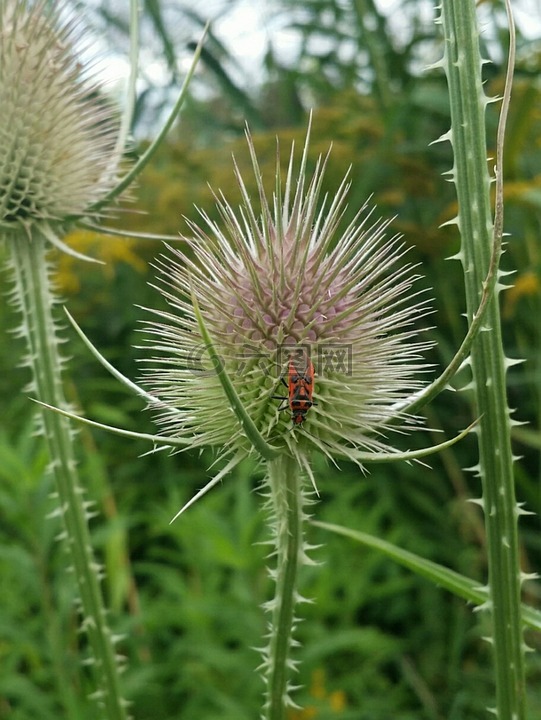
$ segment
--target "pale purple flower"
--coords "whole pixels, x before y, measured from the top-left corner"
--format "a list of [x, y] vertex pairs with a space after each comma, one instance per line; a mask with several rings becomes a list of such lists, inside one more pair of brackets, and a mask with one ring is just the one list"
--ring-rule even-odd
[[[417, 278], [411, 265], [405, 262], [406, 248], [398, 237], [386, 238], [389, 222], [380, 220], [364, 207], [345, 230], [339, 230], [350, 182], [346, 177], [334, 195], [320, 199], [323, 176], [327, 158], [319, 160], [311, 179], [306, 178], [308, 139], [296, 174], [292, 151], [286, 182], [282, 190], [278, 162], [273, 203], [268, 203], [250, 135], [248, 140], [259, 196], [254, 204], [236, 166], [236, 176], [244, 199], [240, 208], [232, 208], [223, 194], [215, 198], [222, 221], [214, 222], [201, 210], [202, 224], [188, 222], [192, 235], [185, 238], [186, 249], [173, 249], [159, 261], [160, 287], [170, 306], [169, 312], [151, 311], [159, 317], [146, 325], [150, 343], [157, 352], [146, 371], [146, 385], [159, 401], [158, 419], [167, 435], [192, 437], [192, 446], [212, 445], [243, 455], [250, 452], [250, 445], [206, 353], [191, 300], [195, 298], [214, 346], [240, 399], [262, 436], [271, 444], [301, 457], [315, 447], [330, 457], [355, 457], [355, 452], [388, 450], [384, 436], [391, 423], [397, 430], [411, 427], [411, 418], [397, 416], [395, 406], [421, 387], [427, 367], [421, 354], [430, 344], [418, 339], [418, 321], [428, 313], [424, 294], [414, 288]], [[292, 427], [290, 412], [278, 410], [282, 404], [275, 396], [288, 395], [280, 377], [288, 378], [289, 357], [293, 356], [301, 372], [309, 357], [315, 368], [314, 405], [307, 410], [304, 423]]]

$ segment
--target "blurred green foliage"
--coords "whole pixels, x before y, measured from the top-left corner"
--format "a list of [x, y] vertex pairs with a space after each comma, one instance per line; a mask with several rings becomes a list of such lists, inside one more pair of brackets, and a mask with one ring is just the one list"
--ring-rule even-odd
[[[121, 210], [116, 225], [136, 231], [176, 234], [188, 231], [182, 216], [197, 220], [196, 204], [216, 219], [211, 187], [234, 205], [240, 201], [230, 156], [233, 152], [249, 188], [253, 188], [242, 124], [249, 104], [256, 149], [271, 192], [278, 134], [285, 164], [291, 140], [302, 147], [308, 107], [315, 106], [311, 163], [333, 143], [325, 185], [332, 193], [350, 165], [352, 185], [346, 224], [371, 193], [379, 216], [397, 216], [391, 230], [402, 233], [434, 299], [432, 362], [439, 367], [449, 360], [465, 332], [460, 267], [445, 259], [459, 250], [455, 226], [439, 227], [456, 212], [454, 190], [441, 176], [453, 163], [449, 143], [432, 144], [449, 126], [445, 80], [438, 72], [420, 73], [420, 59], [437, 59], [438, 42], [433, 25], [420, 22], [413, 3], [405, 3], [408, 37], [394, 38], [388, 21], [372, 3], [303, 3], [306, 13], [282, 6], [302, 38], [297, 65], [286, 67], [269, 45], [263, 80], [241, 103], [228, 82], [212, 83], [207, 65], [208, 95], [191, 97], [181, 124], [142, 177], [134, 199]], [[83, 428], [79, 430], [82, 475], [97, 512], [92, 527], [96, 550], [106, 569], [105, 589], [114, 631], [124, 636], [118, 648], [127, 658], [125, 689], [135, 720], [253, 720], [259, 713], [263, 686], [255, 669], [266, 620], [260, 607], [272, 588], [265, 570], [265, 520], [258, 490], [262, 469], [245, 463], [172, 526], [168, 520], [209, 478], [214, 454], [148, 454], [149, 446]], [[308, 541], [322, 546], [311, 554], [320, 564], [303, 570], [302, 593], [315, 602], [301, 606], [299, 692], [296, 698], [305, 709], [291, 712], [291, 720], [475, 720], [491, 705], [493, 687], [485, 618], [444, 592], [374, 553], [312, 528]], [[54, 509], [43, 442], [35, 436], [21, 344], [13, 331], [18, 321], [9, 302], [0, 303], [0, 520], [0, 720], [96, 717], [87, 697], [86, 646], [77, 629], [74, 589], [57, 536], [59, 520], [47, 517]], [[541, 308], [541, 149], [538, 45], [521, 40], [506, 154], [506, 229], [510, 235], [503, 266], [516, 271], [513, 288], [501, 294], [507, 354], [527, 361], [509, 372], [509, 394], [517, 419], [531, 424], [516, 431], [517, 498], [538, 515], [521, 520], [524, 571], [541, 567], [539, 432], [541, 396], [540, 326]], [[464, 470], [477, 462], [473, 437], [430, 461], [432, 467], [399, 465], [371, 468], [365, 477], [345, 463], [340, 469], [315, 460], [320, 496], [312, 511], [318, 519], [363, 529], [485, 582], [484, 530], [480, 510], [467, 500], [480, 494], [478, 480]], [[161, 244], [78, 234], [69, 239], [73, 247], [108, 261], [106, 266], [84, 265], [67, 256], [58, 257], [58, 284], [68, 307], [95, 345], [128, 377], [138, 378], [138, 360], [146, 355], [138, 328], [144, 313], [138, 306], [159, 306], [161, 295], [151, 288], [153, 259], [164, 250]], [[156, 432], [149, 414], [93, 360], [68, 329], [68, 394], [88, 417], [134, 430]], [[446, 392], [426, 411], [429, 431], [392, 439], [401, 448], [420, 447], [454, 434], [473, 419], [468, 394]], [[528, 656], [530, 707], [541, 707], [541, 664], [539, 653]], [[501, 54], [488, 44], [487, 94], [499, 94], [502, 82]], [[525, 600], [539, 607], [541, 586], [531, 581], [525, 587]], [[492, 149], [498, 107], [489, 106], [489, 145]], [[325, 34], [328, 54], [318, 53], [314, 33]], [[529, 632], [527, 642], [540, 651], [541, 638]], [[225, 57], [220, 68], [226, 75], [231, 58]], [[465, 373], [454, 383], [458, 388], [468, 381]]]

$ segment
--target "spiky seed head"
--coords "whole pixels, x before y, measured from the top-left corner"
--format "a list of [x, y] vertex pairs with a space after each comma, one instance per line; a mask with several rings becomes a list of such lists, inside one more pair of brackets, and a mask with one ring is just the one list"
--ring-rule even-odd
[[[404, 260], [405, 248], [397, 237], [386, 239], [387, 222], [373, 219], [373, 212], [363, 208], [348, 227], [338, 234], [350, 181], [346, 177], [333, 197], [318, 205], [326, 159], [320, 158], [310, 181], [306, 177], [308, 137], [296, 179], [292, 149], [285, 188], [281, 187], [279, 161], [276, 170], [276, 188], [272, 205], [267, 202], [252, 140], [247, 137], [259, 194], [259, 209], [255, 208], [236, 165], [235, 171], [244, 202], [236, 212], [222, 195], [215, 198], [222, 222], [215, 223], [201, 210], [202, 225], [188, 222], [194, 237], [184, 239], [191, 251], [173, 249], [159, 262], [160, 288], [170, 306], [170, 312], [155, 312], [157, 319], [147, 325], [148, 339], [158, 354], [150, 360], [145, 380], [152, 393], [163, 402], [157, 418], [169, 435], [192, 435], [194, 446], [207, 444], [249, 452], [248, 443], [211, 365], [198, 328], [191, 298], [195, 296], [213, 343], [247, 411], [265, 438], [297, 456], [313, 446], [332, 457], [353, 455], [352, 451], [385, 448], [382, 433], [397, 418], [393, 407], [420, 387], [427, 367], [421, 356], [430, 343], [419, 341], [415, 325], [427, 312], [426, 300], [413, 288], [418, 277]], [[314, 404], [305, 414], [305, 422], [292, 428], [286, 390], [280, 378], [287, 374], [291, 357], [301, 372], [309, 358], [315, 367]], [[284, 394], [286, 411], [281, 413], [279, 396]], [[408, 418], [399, 418], [401, 428], [408, 426]]]
[[36, 221], [59, 221], [68, 216], [80, 216], [113, 186], [117, 170], [113, 155], [117, 130], [111, 109], [100, 96], [96, 84], [91, 82], [77, 58], [75, 50], [82, 38], [82, 28], [77, 18], [65, 19], [67, 10], [63, 3], [51, 3], [44, 0], [0, 0], [0, 222], [5, 229], [22, 226], [28, 229]]

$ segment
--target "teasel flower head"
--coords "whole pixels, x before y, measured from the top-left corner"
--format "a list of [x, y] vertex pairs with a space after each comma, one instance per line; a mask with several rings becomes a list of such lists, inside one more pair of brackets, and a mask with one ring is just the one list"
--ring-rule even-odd
[[51, 3], [44, 0], [0, 0], [0, 227], [4, 230], [23, 230], [30, 235], [33, 226], [52, 227], [67, 220], [82, 216], [113, 187], [117, 179], [117, 160], [114, 152], [118, 129], [112, 110], [78, 60], [75, 49], [80, 52], [84, 28], [63, 3]]
[[[419, 341], [415, 325], [428, 311], [423, 293], [416, 290], [414, 269], [404, 261], [405, 247], [398, 237], [387, 238], [388, 222], [374, 219], [374, 213], [364, 206], [345, 230], [340, 229], [350, 182], [346, 176], [334, 195], [319, 202], [327, 158], [320, 158], [311, 178], [307, 178], [308, 136], [297, 173], [292, 148], [285, 186], [281, 183], [278, 159], [273, 202], [267, 202], [253, 144], [248, 133], [248, 142], [259, 195], [256, 209], [236, 164], [235, 169], [243, 204], [236, 211], [222, 194], [215, 197], [221, 220], [217, 223], [201, 210], [201, 224], [189, 222], [192, 237], [185, 237], [186, 249], [172, 249], [159, 262], [160, 288], [170, 306], [170, 311], [152, 311], [156, 319], [147, 324], [148, 341], [158, 352], [149, 362], [144, 379], [152, 396], [159, 398], [157, 416], [167, 436], [192, 437], [192, 446], [213, 445], [243, 456], [253, 450], [242, 425], [231, 408], [209, 356], [208, 344], [201, 333], [201, 320], [211, 340], [211, 344], [249, 417], [269, 444], [304, 462], [314, 448], [331, 457], [356, 459], [358, 452], [389, 450], [384, 437], [390, 425], [402, 430], [415, 423], [413, 418], [401, 417], [395, 408], [420, 387], [427, 367], [421, 355], [430, 343]], [[292, 367], [305, 377], [312, 364], [315, 373], [311, 403], [304, 403], [305, 412], [293, 423], [288, 391], [295, 389]]]

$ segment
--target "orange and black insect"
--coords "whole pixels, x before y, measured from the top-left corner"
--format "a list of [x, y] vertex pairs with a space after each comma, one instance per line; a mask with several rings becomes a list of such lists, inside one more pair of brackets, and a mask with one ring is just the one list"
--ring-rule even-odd
[[283, 404], [279, 407], [279, 411], [288, 409], [291, 411], [291, 415], [293, 426], [301, 426], [306, 419], [306, 414], [311, 407], [316, 404], [313, 400], [314, 376], [315, 372], [313, 362], [305, 355], [305, 366], [303, 371], [299, 370], [295, 363], [293, 356], [290, 356], [287, 375], [287, 383], [284, 377], [282, 377], [282, 382], [288, 389], [288, 397], [274, 396], [274, 398], [283, 400]]

